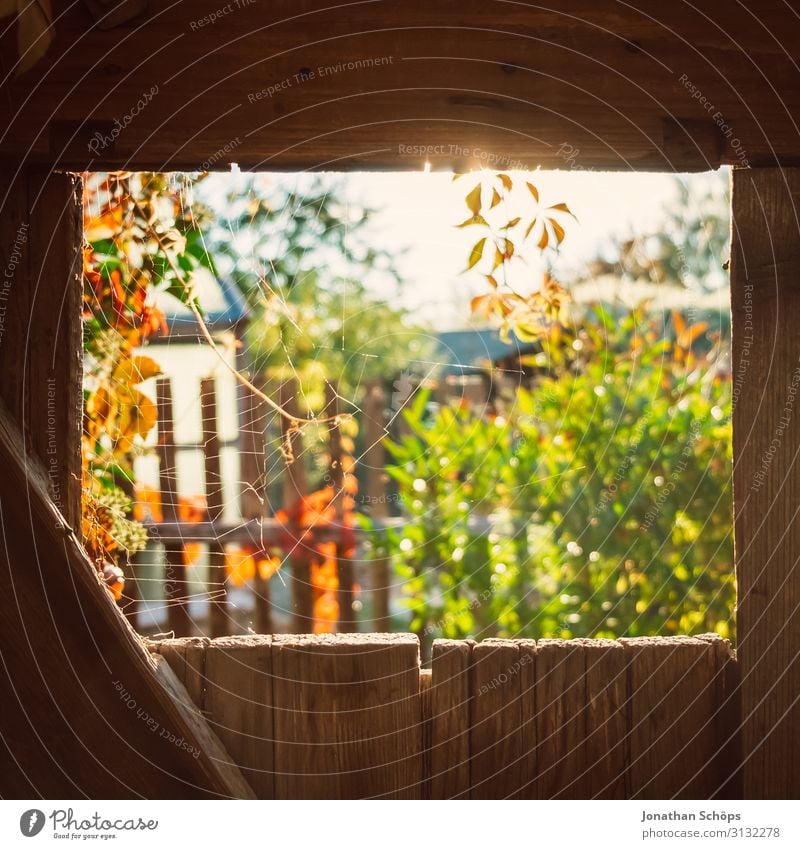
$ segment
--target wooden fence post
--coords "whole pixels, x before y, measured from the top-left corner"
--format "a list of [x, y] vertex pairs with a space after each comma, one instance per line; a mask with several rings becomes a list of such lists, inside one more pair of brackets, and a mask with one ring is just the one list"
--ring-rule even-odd
[[[339, 632], [354, 632], [358, 630], [354, 610], [354, 575], [353, 560], [345, 555], [341, 540], [342, 530], [336, 539], [336, 558], [338, 585], [339, 622], [337, 627]], [[347, 473], [345, 468], [346, 454], [343, 450], [340, 426], [335, 419], [328, 425], [331, 486], [334, 492], [334, 501], [335, 521], [343, 528], [345, 516], [344, 503], [345, 494], [344, 489]], [[326, 382], [326, 399], [325, 412], [326, 416], [338, 416], [340, 411], [337, 384], [333, 382]]]
[[[267, 513], [267, 499], [266, 495], [267, 477], [265, 452], [267, 419], [265, 402], [257, 395], [245, 387], [241, 387], [240, 400], [240, 473], [242, 484], [240, 497], [242, 515], [245, 520], [266, 518]], [[270, 634], [273, 630], [269, 578], [262, 578], [257, 568], [253, 583], [256, 631], [260, 634]], [[264, 381], [258, 376], [253, 376], [254, 384], [264, 391]]]
[[[174, 417], [170, 378], [159, 378], [156, 383], [158, 426], [159, 490], [161, 496], [163, 520], [167, 523], [177, 523], [178, 515], [177, 472], [174, 438]], [[169, 627], [177, 637], [191, 634], [191, 623], [186, 602], [187, 594], [186, 568], [183, 558], [183, 546], [180, 540], [164, 539], [166, 565], [164, 590], [168, 613]]]
[[745, 798], [796, 798], [800, 789], [800, 625], [800, 387], [800, 228], [798, 224], [798, 196], [800, 192], [800, 169], [756, 168], [733, 171], [731, 272], [735, 558], [738, 587], [738, 654], [741, 664], [742, 732]]
[[[388, 515], [386, 484], [384, 438], [386, 434], [385, 403], [385, 395], [380, 382], [374, 381], [368, 384], [363, 404], [363, 412], [362, 419], [364, 448], [362, 454], [362, 461], [366, 470], [365, 498], [369, 507], [369, 513], [372, 519], [378, 521], [385, 520]], [[376, 557], [372, 563], [372, 589], [373, 607], [372, 630], [380, 632], [390, 630], [390, 587], [391, 579], [388, 557]]]
[[[309, 545], [302, 528], [295, 526], [293, 531], [298, 541], [290, 555], [292, 572], [290, 581], [293, 607], [293, 628], [298, 634], [312, 631], [314, 620]], [[283, 506], [289, 516], [293, 515], [299, 503], [308, 493], [307, 482], [303, 457], [303, 443], [301, 430], [291, 428], [290, 423], [285, 417], [281, 417], [281, 432], [287, 454], [285, 465], [283, 487]], [[292, 379], [282, 383], [279, 390], [280, 405], [292, 416], [300, 417], [297, 396], [299, 385], [297, 380]]]
[[[206, 499], [208, 518], [212, 523], [221, 523], [224, 507], [224, 498], [220, 459], [220, 443], [217, 424], [216, 383], [213, 377], [202, 379], [200, 386]], [[226, 636], [229, 629], [229, 620], [227, 606], [227, 593], [224, 545], [215, 537], [208, 542], [209, 569], [208, 574], [209, 608], [209, 624], [212, 637]]]

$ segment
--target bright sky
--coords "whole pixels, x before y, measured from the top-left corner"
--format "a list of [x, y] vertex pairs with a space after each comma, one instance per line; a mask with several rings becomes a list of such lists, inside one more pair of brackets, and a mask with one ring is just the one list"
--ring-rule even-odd
[[[448, 173], [363, 173], [344, 176], [349, 198], [380, 209], [372, 225], [376, 245], [406, 245], [409, 251], [397, 261], [406, 283], [402, 301], [440, 329], [463, 325], [468, 319], [469, 296], [485, 286], [476, 274], [461, 274], [477, 234], [473, 228], [458, 230], [453, 226], [469, 216], [463, 199], [475, 181], [465, 176], [454, 182]], [[663, 205], [675, 196], [675, 176], [665, 174], [629, 174], [576, 171], [542, 171], [518, 176], [536, 184], [544, 205], [566, 202], [579, 220], [570, 226], [555, 269], [575, 269], [597, 253], [613, 234], [623, 236], [657, 227]], [[685, 175], [681, 178], [701, 182], [715, 179], [711, 175]]]
[[[420, 318], [438, 329], [450, 329], [468, 324], [470, 296], [485, 289], [485, 282], [475, 273], [462, 274], [470, 249], [478, 235], [474, 228], [458, 229], [454, 226], [469, 216], [463, 198], [476, 181], [467, 175], [454, 182], [450, 173], [401, 172], [323, 175], [343, 187], [347, 201], [376, 209], [368, 234], [375, 248], [406, 249], [397, 259], [397, 267], [406, 283], [398, 298]], [[579, 220], [568, 227], [567, 236], [554, 267], [556, 273], [580, 269], [583, 263], [608, 245], [612, 237], [641, 233], [657, 227], [663, 207], [676, 193], [675, 174], [613, 173], [567, 170], [526, 173], [509, 172], [515, 180], [530, 180], [539, 188], [542, 205], [566, 202]], [[309, 174], [272, 176], [299, 190], [316, 178]], [[683, 180], [718, 185], [719, 175], [680, 175]], [[216, 179], [231, 180], [231, 176], [220, 175]]]

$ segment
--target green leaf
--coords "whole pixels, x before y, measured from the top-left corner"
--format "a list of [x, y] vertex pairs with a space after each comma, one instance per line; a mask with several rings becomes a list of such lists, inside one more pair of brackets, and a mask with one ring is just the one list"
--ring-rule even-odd
[[468, 260], [467, 270], [473, 268], [482, 259], [484, 248], [487, 240], [485, 236], [477, 242], [473, 247]]

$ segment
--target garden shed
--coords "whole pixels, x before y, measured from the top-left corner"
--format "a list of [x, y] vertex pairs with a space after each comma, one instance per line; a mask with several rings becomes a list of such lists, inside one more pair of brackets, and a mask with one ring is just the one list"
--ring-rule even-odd
[[[39, 63], [17, 74], [16, 27], [4, 29], [2, 97], [8, 119], [0, 140], [0, 229], [4, 266], [0, 295], [0, 523], [1, 789], [4, 797], [453, 797], [796, 797], [800, 789], [800, 461], [800, 431], [794, 407], [798, 365], [800, 138], [800, 33], [796, 4], [769, 0], [750, 7], [713, 0], [685, 3], [568, 0], [551, 8], [533, 3], [372, 0], [339, 6], [308, 0], [291, 5], [237, 2], [221, 15], [217, 0], [83, 3], [54, 1], [53, 43]], [[694, 638], [588, 641], [437, 642], [431, 671], [420, 669], [417, 640], [409, 635], [260, 636], [147, 644], [127, 626], [80, 547], [81, 323], [81, 177], [85, 171], [226, 169], [310, 170], [556, 168], [565, 164], [565, 149], [585, 169], [687, 172], [733, 166], [731, 283], [735, 529], [739, 639], [735, 655], [722, 640]]]

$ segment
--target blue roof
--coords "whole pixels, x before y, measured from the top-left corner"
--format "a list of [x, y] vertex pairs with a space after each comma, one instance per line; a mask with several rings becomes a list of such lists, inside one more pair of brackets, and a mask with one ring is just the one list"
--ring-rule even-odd
[[[216, 278], [208, 272], [195, 275], [195, 291], [200, 304], [203, 309], [207, 326], [212, 332], [232, 329], [248, 315], [247, 303], [231, 279], [227, 278]], [[168, 337], [158, 337], [167, 340], [172, 337], [193, 337], [201, 335], [196, 319], [190, 309], [173, 296], [165, 292], [159, 292], [156, 297], [156, 304], [164, 313], [169, 331]]]
[[507, 357], [516, 357], [537, 350], [536, 344], [522, 343], [512, 335], [507, 343], [503, 340], [498, 329], [481, 328], [438, 332], [437, 337], [437, 347], [433, 356], [441, 365], [443, 374], [466, 373], [480, 371]]

